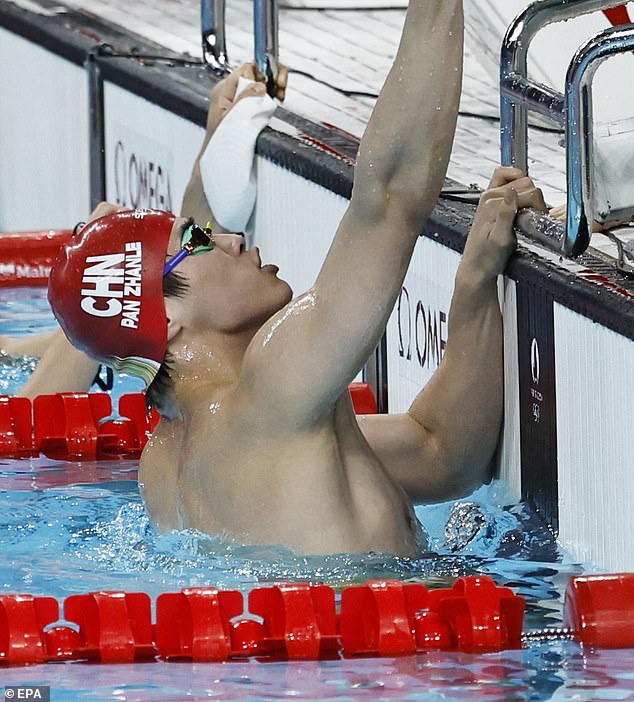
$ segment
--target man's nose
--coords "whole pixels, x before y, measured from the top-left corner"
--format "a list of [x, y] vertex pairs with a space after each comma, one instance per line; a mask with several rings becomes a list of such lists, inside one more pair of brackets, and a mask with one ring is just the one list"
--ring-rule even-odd
[[229, 254], [235, 256], [239, 256], [241, 252], [245, 249], [245, 237], [240, 234], [218, 233], [213, 235], [216, 246]]

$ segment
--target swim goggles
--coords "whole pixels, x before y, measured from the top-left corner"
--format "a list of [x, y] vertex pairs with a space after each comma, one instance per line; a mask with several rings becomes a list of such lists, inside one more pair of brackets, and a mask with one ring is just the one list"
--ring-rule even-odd
[[215, 247], [215, 242], [212, 235], [212, 224], [208, 222], [204, 229], [198, 225], [192, 224], [184, 229], [181, 240], [181, 249], [171, 258], [166, 262], [163, 273], [163, 277], [167, 276], [181, 261], [189, 255], [193, 255], [207, 251], [212, 251]]

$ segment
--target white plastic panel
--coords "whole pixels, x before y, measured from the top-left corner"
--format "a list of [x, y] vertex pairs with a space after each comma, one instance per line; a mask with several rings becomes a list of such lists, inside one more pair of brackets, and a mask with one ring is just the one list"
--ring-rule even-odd
[[0, 114], [0, 229], [10, 231], [73, 227], [77, 221], [86, 217], [89, 208], [88, 111], [87, 80], [83, 69], [4, 29], [0, 29], [0, 88], [2, 99]]
[[412, 401], [437, 368], [443, 355], [447, 337], [447, 323], [455, 276], [460, 259], [460, 255], [428, 238], [419, 238], [399, 299], [387, 325], [389, 390], [388, 397], [389, 412], [402, 412], [408, 409]]
[[288, 171], [263, 158], [257, 157], [257, 176], [258, 190], [255, 221], [255, 233], [251, 243], [260, 247], [263, 263], [274, 263], [280, 267], [279, 276], [291, 284], [294, 294], [300, 294], [313, 285], [348, 203], [347, 199]]
[[634, 416], [634, 342], [627, 339], [555, 303], [554, 310], [558, 436], [559, 491], [559, 534], [561, 544], [582, 561], [589, 560], [608, 570], [634, 570], [634, 444], [632, 431]]
[[508, 485], [512, 495], [519, 499], [521, 495], [520, 420], [519, 395], [518, 341], [516, 297], [516, 286], [515, 281], [504, 277], [501, 282], [502, 288], [504, 331], [504, 419], [501, 442], [498, 452], [498, 469], [499, 475]]
[[108, 201], [128, 207], [152, 208], [169, 210], [179, 214], [184, 191], [190, 177], [192, 165], [202, 144], [204, 129], [149, 102], [113, 84], [105, 83], [104, 88], [105, 114], [106, 191]]

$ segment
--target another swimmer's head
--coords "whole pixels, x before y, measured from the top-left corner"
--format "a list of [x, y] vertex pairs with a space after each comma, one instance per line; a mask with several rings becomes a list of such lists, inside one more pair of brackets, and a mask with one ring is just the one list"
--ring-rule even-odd
[[167, 321], [163, 296], [165, 258], [172, 230], [176, 225], [176, 217], [170, 213], [154, 210], [119, 211], [101, 217], [84, 226], [60, 252], [49, 279], [49, 301], [56, 317], [72, 344], [97, 360], [119, 370], [137, 375], [150, 385], [164, 360], [167, 346]]

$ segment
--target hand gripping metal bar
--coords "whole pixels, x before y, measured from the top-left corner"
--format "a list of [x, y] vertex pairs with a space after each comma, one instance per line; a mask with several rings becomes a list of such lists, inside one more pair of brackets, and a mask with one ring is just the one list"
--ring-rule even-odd
[[266, 80], [267, 90], [270, 95], [274, 95], [275, 89], [275, 81], [278, 71], [278, 57], [279, 53], [278, 32], [278, 0], [254, 0], [254, 56], [257, 67]]
[[225, 0], [201, 0], [201, 27], [203, 60], [210, 69], [219, 76], [223, 76], [230, 71], [227, 54], [225, 27]]
[[596, 11], [612, 8], [623, 4], [615, 0], [538, 0], [523, 11], [510, 26], [502, 43], [500, 84], [501, 102], [501, 153], [502, 165], [514, 165], [528, 173], [527, 144], [528, 140], [527, 113], [529, 109], [548, 117], [565, 127], [566, 136], [567, 196], [567, 219], [565, 229], [549, 218], [529, 212], [520, 216], [518, 223], [528, 234], [550, 248], [569, 256], [577, 256], [586, 250], [590, 240], [592, 209], [591, 161], [592, 151], [592, 116], [591, 85], [596, 69], [609, 56], [631, 50], [634, 45], [634, 24], [610, 29], [590, 39], [575, 55], [568, 70], [565, 95], [527, 78], [527, 57], [529, 45], [538, 30], [551, 23]]

